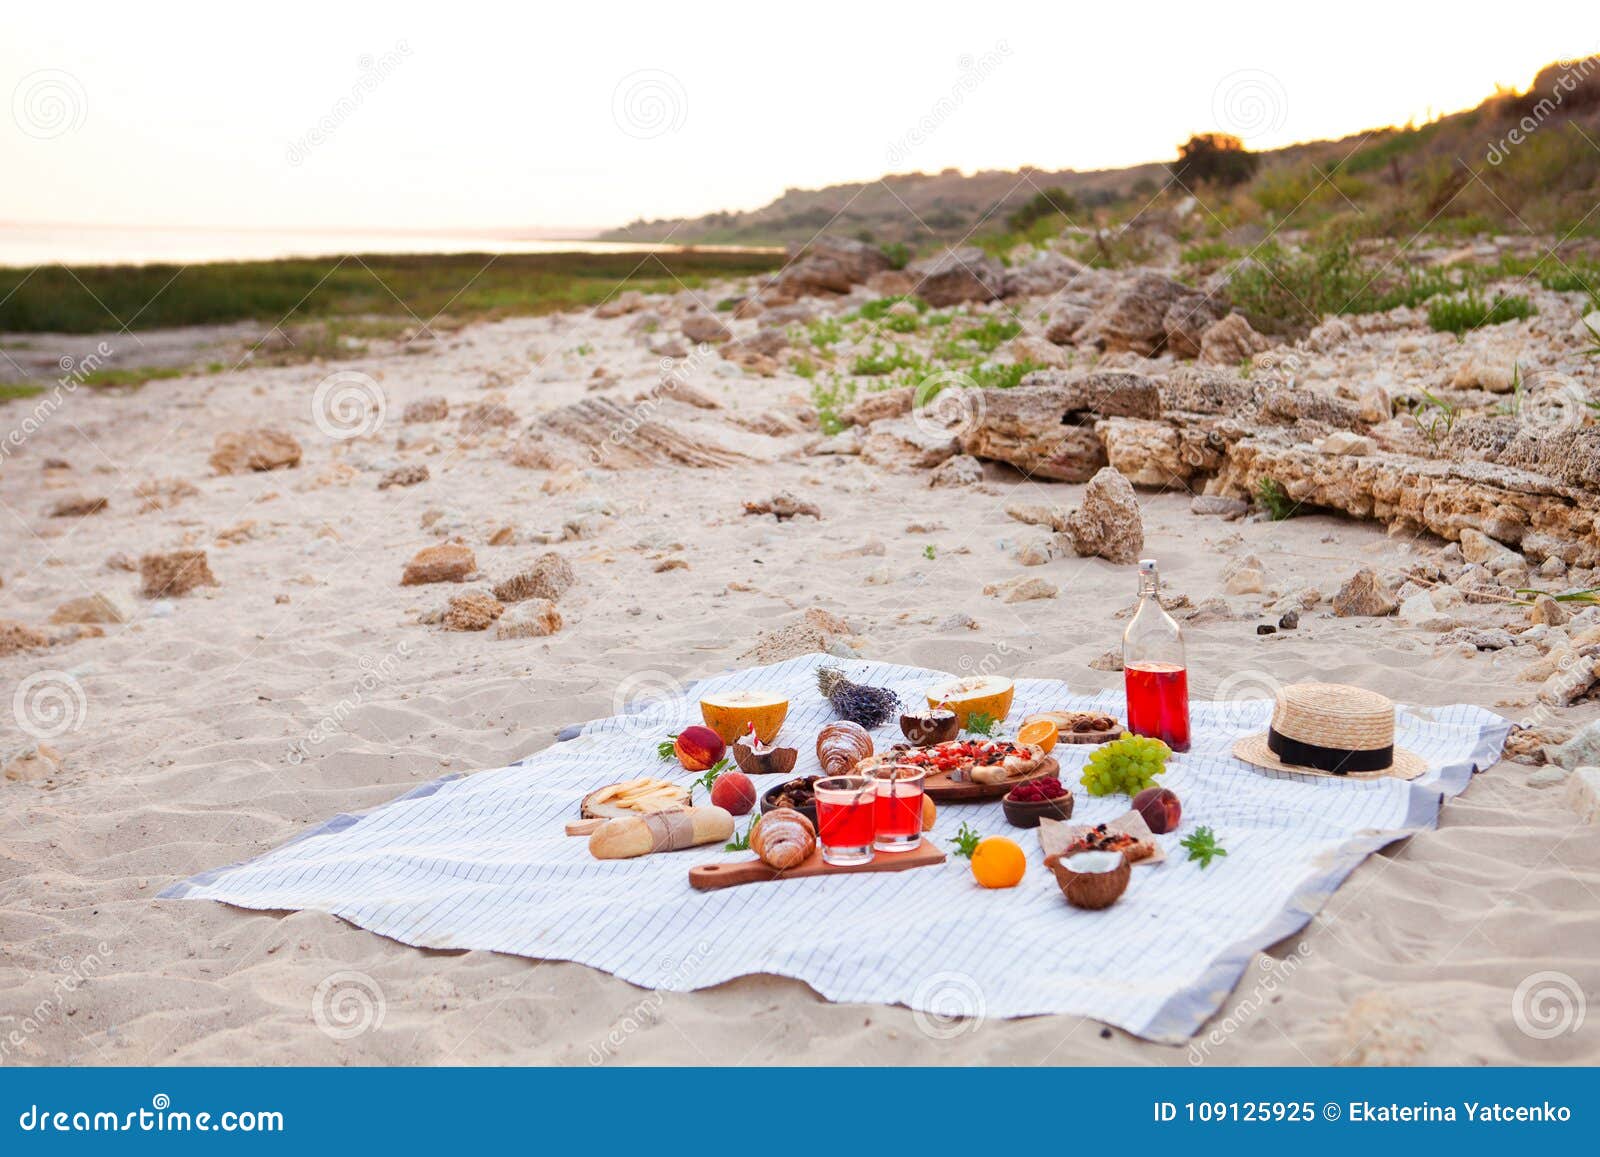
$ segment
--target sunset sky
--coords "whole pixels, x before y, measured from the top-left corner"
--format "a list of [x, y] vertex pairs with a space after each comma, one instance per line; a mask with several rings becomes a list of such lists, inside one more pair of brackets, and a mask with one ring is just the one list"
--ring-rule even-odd
[[0, 20], [0, 88], [10, 107], [0, 119], [0, 221], [156, 225], [431, 228], [578, 227], [762, 205], [790, 186], [815, 186], [913, 169], [1109, 167], [1169, 156], [1192, 131], [1235, 130], [1257, 149], [1471, 107], [1500, 84], [1524, 87], [1543, 64], [1600, 50], [1592, 4], [1542, 4], [1523, 21], [1503, 5], [1370, 3], [1213, 5], [851, 4], [333, 4], [9, 4]]

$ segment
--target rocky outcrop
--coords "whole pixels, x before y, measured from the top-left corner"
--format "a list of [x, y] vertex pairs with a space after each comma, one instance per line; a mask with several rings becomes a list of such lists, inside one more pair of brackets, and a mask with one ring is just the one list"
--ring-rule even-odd
[[960, 445], [955, 432], [941, 427], [929, 417], [902, 417], [878, 420], [867, 427], [860, 446], [860, 454], [863, 459], [890, 470], [911, 470], [935, 467], [959, 453]]
[[961, 247], [909, 265], [908, 271], [916, 281], [916, 293], [931, 305], [942, 307], [968, 302], [990, 301], [1000, 297], [1005, 287], [1005, 271], [998, 261], [977, 247]]
[[1213, 328], [1226, 312], [1226, 306], [1218, 300], [1210, 297], [1189, 294], [1178, 297], [1168, 307], [1162, 321], [1166, 349], [1178, 357], [1197, 358], [1202, 352], [1204, 335]]
[[853, 287], [866, 283], [874, 275], [891, 271], [893, 262], [875, 246], [854, 239], [826, 236], [816, 239], [794, 253], [789, 264], [774, 278], [773, 287], [783, 294], [793, 297], [849, 294]]
[[1082, 506], [1066, 516], [1063, 534], [1076, 554], [1083, 557], [1098, 556], [1120, 565], [1138, 562], [1144, 541], [1143, 526], [1137, 498], [1130, 482], [1113, 469], [1105, 468], [1097, 472], [1086, 487]]
[[690, 437], [659, 415], [664, 402], [651, 398], [628, 407], [604, 397], [590, 397], [544, 414], [508, 451], [508, 460], [522, 468], [555, 470], [588, 467], [624, 469], [673, 464], [694, 467], [730, 466], [747, 460], [742, 456], [702, 437]]
[[[1600, 494], [1600, 427], [1582, 426], [1575, 421], [1567, 428], [1532, 425], [1511, 417], [1467, 418], [1456, 422], [1442, 441], [1441, 450], [1446, 457], [1469, 457], [1546, 476], [1571, 486]], [[1582, 414], [1572, 416], [1581, 420]]]
[[243, 430], [223, 432], [217, 435], [209, 463], [220, 474], [233, 474], [293, 467], [298, 465], [302, 456], [301, 446], [294, 437], [283, 431], [269, 427], [257, 427]]
[[1156, 383], [1137, 374], [1110, 372], [1075, 374], [1058, 371], [1042, 371], [1028, 375], [1016, 389], [983, 391], [973, 410], [974, 417], [962, 437], [962, 449], [973, 456], [1006, 462], [1033, 477], [1084, 483], [1108, 462], [1105, 448], [1094, 427], [1100, 419], [1117, 416], [1156, 418], [1161, 412]]
[[1105, 448], [1109, 465], [1136, 485], [1158, 489], [1176, 485], [1186, 486], [1191, 480], [1215, 475], [1224, 465], [1229, 444], [1239, 436], [1216, 422], [1194, 424], [1122, 418], [1111, 418], [1097, 424], [1095, 429]]

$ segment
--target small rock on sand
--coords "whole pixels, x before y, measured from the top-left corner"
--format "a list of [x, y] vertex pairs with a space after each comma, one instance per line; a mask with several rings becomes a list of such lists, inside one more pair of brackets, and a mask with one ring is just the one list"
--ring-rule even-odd
[[1592, 825], [1600, 821], [1600, 767], [1586, 766], [1574, 770], [1567, 780], [1566, 800], [1583, 823]]
[[532, 599], [557, 600], [576, 583], [576, 575], [568, 562], [558, 553], [551, 551], [542, 555], [526, 570], [496, 585], [494, 589], [495, 597], [504, 602], [520, 602]]
[[1196, 515], [1205, 516], [1217, 516], [1229, 521], [1241, 518], [1249, 512], [1250, 504], [1242, 499], [1208, 495], [1197, 495], [1191, 501], [1191, 512]]
[[97, 593], [69, 600], [57, 607], [50, 617], [50, 622], [57, 624], [120, 624], [126, 622], [126, 615], [114, 602], [102, 594]]
[[983, 482], [983, 469], [979, 460], [969, 455], [955, 455], [937, 467], [929, 476], [929, 487], [943, 488], [962, 487], [974, 485]]
[[472, 549], [460, 543], [443, 543], [422, 549], [406, 565], [401, 581], [403, 586], [445, 582], [461, 582], [478, 569]]
[[107, 497], [95, 495], [74, 495], [57, 500], [49, 512], [51, 517], [82, 517], [103, 511], [108, 505]]
[[546, 599], [531, 599], [513, 606], [500, 617], [496, 630], [496, 638], [502, 640], [550, 636], [560, 630], [563, 624], [560, 613], [552, 602]]
[[1057, 586], [1039, 578], [1030, 578], [1025, 580], [1004, 584], [998, 588], [986, 588], [986, 592], [1000, 594], [1004, 603], [1011, 604], [1034, 600], [1056, 598], [1059, 592]]
[[480, 631], [486, 629], [503, 615], [505, 608], [497, 599], [481, 591], [469, 591], [451, 597], [441, 620], [445, 629], [455, 631]]
[[449, 407], [447, 400], [441, 396], [429, 396], [410, 403], [404, 409], [402, 419], [405, 424], [427, 423], [441, 421], [448, 417]]
[[410, 464], [397, 467], [385, 473], [378, 483], [378, 489], [382, 490], [395, 486], [405, 487], [414, 485], [428, 480], [430, 476], [429, 467], [425, 464]]
[[43, 648], [49, 645], [49, 640], [44, 634], [16, 620], [0, 619], [0, 656]]
[[1110, 650], [1090, 661], [1088, 665], [1091, 669], [1102, 671], [1113, 672], [1124, 670], [1124, 663], [1122, 654], [1120, 650]]
[[220, 585], [210, 569], [206, 552], [198, 550], [182, 550], [171, 552], [146, 554], [140, 558], [141, 595], [148, 599], [168, 598], [181, 596], [199, 587]]
[[301, 461], [302, 451], [299, 442], [286, 432], [270, 427], [257, 427], [241, 430], [217, 434], [209, 463], [220, 474], [234, 474], [294, 467]]
[[1082, 557], [1098, 556], [1120, 565], [1136, 563], [1144, 545], [1144, 532], [1139, 506], [1131, 484], [1125, 477], [1110, 467], [1102, 467], [1086, 485], [1083, 505], [1067, 517], [1065, 530], [1076, 553]]
[[1562, 604], [1548, 594], [1540, 594], [1535, 600], [1529, 611], [1530, 620], [1534, 625], [1562, 626], [1570, 620], [1570, 614]]
[[805, 515], [820, 520], [822, 516], [820, 509], [816, 504], [799, 499], [786, 491], [765, 500], [753, 501], [744, 501], [743, 506], [745, 515], [771, 515], [781, 522], [797, 516]]
[[1370, 567], [1363, 567], [1346, 580], [1330, 602], [1335, 614], [1342, 617], [1360, 616], [1379, 617], [1388, 615], [1396, 609], [1397, 603], [1387, 583]]

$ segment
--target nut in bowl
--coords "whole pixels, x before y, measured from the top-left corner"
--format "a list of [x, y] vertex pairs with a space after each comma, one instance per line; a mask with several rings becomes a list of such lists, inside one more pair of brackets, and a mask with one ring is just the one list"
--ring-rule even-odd
[[1067, 820], [1073, 814], [1074, 798], [1068, 789], [1053, 775], [1022, 782], [1003, 797], [1003, 810], [1009, 822], [1020, 828], [1037, 828], [1042, 819]]
[[1054, 874], [1064, 896], [1070, 904], [1081, 909], [1100, 910], [1113, 905], [1125, 892], [1131, 876], [1131, 866], [1123, 853], [1118, 851], [1081, 851], [1065, 855], [1053, 854], [1046, 857], [1045, 866]]

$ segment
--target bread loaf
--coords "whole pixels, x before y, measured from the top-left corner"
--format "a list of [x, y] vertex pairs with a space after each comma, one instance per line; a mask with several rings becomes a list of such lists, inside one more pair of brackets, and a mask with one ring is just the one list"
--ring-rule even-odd
[[727, 810], [716, 807], [693, 807], [677, 811], [658, 813], [646, 816], [609, 819], [589, 836], [589, 851], [596, 859], [614, 859], [631, 858], [661, 851], [678, 850], [698, 845], [729, 840], [734, 832], [734, 819]]

